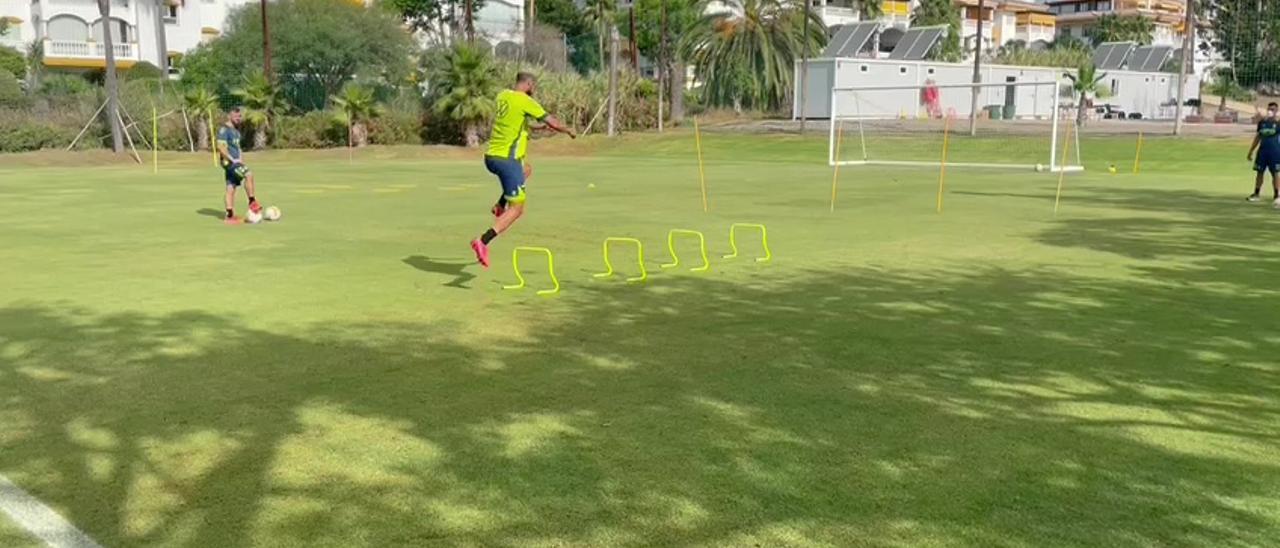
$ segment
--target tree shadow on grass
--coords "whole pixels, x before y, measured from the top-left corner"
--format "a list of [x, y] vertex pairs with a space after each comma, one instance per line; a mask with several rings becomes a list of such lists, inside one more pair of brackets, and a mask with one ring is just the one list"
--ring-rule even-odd
[[414, 255], [403, 258], [402, 262], [416, 269], [426, 272], [453, 276], [453, 279], [443, 284], [445, 286], [466, 289], [470, 288], [466, 284], [476, 278], [475, 274], [468, 272], [467, 268], [475, 265], [475, 261], [442, 262], [423, 255]]
[[949, 542], [977, 545], [1263, 544], [1280, 530], [1275, 517], [1246, 503], [1272, 504], [1279, 489], [1275, 340], [1236, 340], [1228, 326], [1266, 314], [1266, 305], [1238, 295], [1212, 308], [1182, 290], [994, 270], [966, 274], [815, 273], [783, 288], [732, 284], [700, 278], [674, 278], [652, 288], [584, 288], [573, 320], [539, 327], [536, 341], [475, 346], [445, 326], [410, 324], [333, 324], [295, 336], [252, 330], [235, 320], [198, 313], [99, 316], [42, 304], [2, 311], [0, 469], [40, 496], [67, 509], [69, 518], [108, 545], [417, 544], [434, 540], [454, 544], [865, 544]]
[[[1232, 243], [1240, 226], [1230, 215], [1188, 207], [1163, 230], [1148, 228], [1145, 241], [1120, 230], [1090, 230], [1086, 220], [1054, 222], [1039, 236], [1044, 243], [1194, 262], [1195, 269], [1138, 263], [1158, 279], [1086, 276], [1055, 269], [1014, 271], [993, 267], [900, 272], [869, 269], [797, 273], [782, 284], [671, 276], [647, 287], [585, 286], [562, 297], [573, 313], [537, 324], [536, 338], [476, 341], [450, 323], [329, 323], [289, 333], [249, 329], [240, 320], [197, 312], [100, 315], [47, 302], [0, 310], [0, 469], [107, 545], [537, 545], [852, 545], [1253, 546], [1280, 539], [1280, 364], [1280, 337], [1245, 329], [1274, 319], [1273, 304], [1247, 293], [1257, 255]], [[1197, 238], [1183, 238], [1183, 221], [1197, 228]], [[505, 321], [526, 321], [514, 306]]]

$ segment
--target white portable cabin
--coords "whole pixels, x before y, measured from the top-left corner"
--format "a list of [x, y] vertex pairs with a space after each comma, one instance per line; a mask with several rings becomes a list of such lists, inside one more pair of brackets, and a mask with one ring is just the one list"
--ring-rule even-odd
[[[848, 94], [836, 94], [842, 116], [878, 117], [903, 115], [913, 117], [924, 111], [919, 93], [906, 88], [923, 86], [930, 80], [941, 87], [972, 83], [973, 67], [969, 64], [861, 58], [828, 58], [810, 60], [808, 64], [806, 109], [801, 113], [800, 96], [800, 63], [795, 64], [794, 118], [827, 119], [832, 115], [832, 89], [903, 86], [902, 90], [859, 93], [864, 101], [856, 101]], [[1062, 90], [1070, 88], [1070, 81], [1061, 76], [1072, 69], [984, 64], [981, 69], [983, 84], [1044, 83], [1040, 86], [985, 86], [980, 93], [979, 108], [1012, 105], [1017, 118], [1049, 118], [1056, 103], [1075, 104], [1075, 99], [1065, 90], [1061, 99], [1056, 101], [1048, 84], [1060, 79]], [[1173, 119], [1177, 93], [1177, 74], [1161, 72], [1115, 71], [1105, 71], [1106, 77], [1100, 85], [1111, 90], [1111, 96], [1105, 99], [1094, 99], [1095, 104], [1110, 104], [1127, 113], [1138, 112], [1145, 119]], [[951, 88], [939, 95], [943, 111], [967, 118], [971, 107], [969, 88]], [[1199, 97], [1199, 79], [1191, 74], [1186, 82], [1187, 98]]]

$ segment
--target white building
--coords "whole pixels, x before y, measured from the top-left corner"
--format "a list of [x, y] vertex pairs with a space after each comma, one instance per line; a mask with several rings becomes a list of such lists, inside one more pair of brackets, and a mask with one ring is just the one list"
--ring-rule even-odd
[[[143, 61], [159, 66], [161, 58], [175, 59], [201, 43], [219, 36], [229, 10], [254, 0], [111, 0], [111, 20], [105, 27], [111, 32], [117, 66], [127, 69]], [[10, 28], [0, 39], [0, 43], [25, 52], [31, 43], [38, 41], [43, 45], [44, 65], [57, 69], [85, 69], [102, 68], [105, 64], [105, 54], [103, 50], [104, 26], [95, 0], [0, 0], [0, 16], [10, 21]], [[159, 32], [162, 28], [164, 40], [162, 48]]]
[[[125, 70], [143, 61], [160, 67], [162, 58], [176, 59], [203, 42], [213, 40], [222, 34], [228, 14], [234, 9], [247, 4], [256, 4], [258, 0], [111, 0], [111, 22], [106, 26], [112, 34], [117, 66]], [[48, 68], [68, 70], [85, 70], [105, 67], [102, 20], [95, 0], [0, 0], [0, 15], [8, 24], [8, 30], [0, 36], [0, 45], [12, 47], [25, 53], [33, 42], [38, 41], [43, 45], [44, 63]], [[475, 14], [475, 25], [478, 33], [494, 44], [501, 42], [523, 43], [522, 26], [523, 0], [490, 0]], [[157, 30], [163, 28], [163, 48]], [[367, 0], [349, 0], [363, 5]]]

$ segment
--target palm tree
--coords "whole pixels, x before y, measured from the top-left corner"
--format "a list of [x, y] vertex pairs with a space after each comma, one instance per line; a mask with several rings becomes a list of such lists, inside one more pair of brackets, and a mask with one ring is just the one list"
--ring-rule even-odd
[[110, 14], [111, 0], [97, 0], [100, 16], [100, 23], [103, 28], [103, 41], [105, 60], [104, 67], [105, 85], [107, 96], [106, 114], [111, 133], [113, 151], [118, 154], [124, 151], [123, 134], [119, 113], [119, 97], [114, 50], [114, 40], [111, 27], [112, 18]]
[[605, 41], [609, 33], [608, 28], [615, 22], [616, 6], [616, 0], [586, 0], [586, 4], [583, 10], [583, 14], [587, 21], [593, 25], [598, 38], [598, 51], [602, 68], [606, 62], [605, 53]]
[[233, 95], [240, 101], [243, 109], [243, 119], [253, 128], [253, 148], [260, 150], [266, 147], [269, 133], [272, 128], [275, 119], [282, 109], [277, 90], [263, 72], [259, 71], [248, 74], [244, 78], [245, 82], [243, 86], [232, 91]]
[[1091, 94], [1096, 94], [1099, 89], [1099, 84], [1106, 78], [1107, 73], [1098, 74], [1096, 65], [1090, 59], [1079, 66], [1076, 74], [1068, 73], [1063, 73], [1072, 83], [1072, 88], [1077, 98], [1077, 125], [1083, 125], [1086, 113], [1086, 98]]
[[883, 0], [851, 0], [851, 7], [859, 13], [860, 20], [865, 21], [874, 21], [883, 15]]
[[[703, 81], [702, 93], [705, 100], [713, 104], [775, 109], [781, 106], [790, 92], [794, 62], [806, 51], [819, 51], [826, 41], [825, 27], [817, 14], [805, 9], [801, 0], [702, 0], [699, 11], [706, 14], [686, 32], [679, 46], [683, 57], [693, 64], [699, 79]], [[810, 20], [807, 35], [805, 21], [807, 16]], [[707, 13], [714, 5], [723, 7]]]
[[208, 150], [210, 143], [209, 129], [213, 122], [211, 118], [212, 112], [218, 105], [218, 97], [206, 88], [200, 87], [188, 91], [184, 96], [184, 108], [193, 113], [192, 120], [196, 124], [197, 148], [201, 150]]
[[922, 0], [912, 13], [911, 20], [911, 26], [931, 26], [944, 25], [948, 27], [947, 33], [942, 39], [940, 47], [932, 57], [937, 60], [951, 62], [959, 61], [963, 56], [961, 41], [962, 32], [960, 14], [952, 0]]
[[1152, 44], [1155, 27], [1154, 20], [1145, 15], [1119, 15], [1113, 13], [1101, 15], [1090, 30], [1089, 35], [1095, 46], [1105, 42], [1130, 41], [1143, 45]]
[[488, 51], [460, 42], [437, 59], [429, 71], [432, 90], [435, 97], [433, 105], [434, 110], [461, 125], [466, 147], [477, 147], [480, 143], [480, 132], [482, 125], [492, 117], [495, 106], [494, 96], [499, 92], [497, 67]]
[[1248, 101], [1253, 99], [1252, 93], [1237, 82], [1232, 70], [1226, 66], [1216, 70], [1212, 82], [1205, 87], [1206, 94], [1219, 96], [1220, 100], [1218, 108], [1218, 113], [1226, 113], [1228, 100]]
[[348, 140], [350, 145], [358, 147], [367, 145], [368, 137], [366, 122], [382, 115], [383, 109], [374, 96], [374, 89], [368, 86], [352, 82], [344, 86], [340, 92], [332, 98], [332, 102], [338, 109], [336, 120], [349, 128]]

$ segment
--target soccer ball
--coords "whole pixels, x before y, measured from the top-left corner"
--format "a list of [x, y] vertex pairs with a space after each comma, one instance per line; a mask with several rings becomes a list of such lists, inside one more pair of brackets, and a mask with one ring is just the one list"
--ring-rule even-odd
[[256, 224], [263, 220], [263, 214], [260, 212], [249, 210], [246, 216], [247, 223]]
[[1045, 171], [1045, 166], [1042, 164], [1038, 164], [1034, 167], [1037, 172], [1041, 172]]
[[282, 215], [281, 210], [275, 206], [271, 206], [265, 209], [265, 219], [269, 221], [279, 221]]

